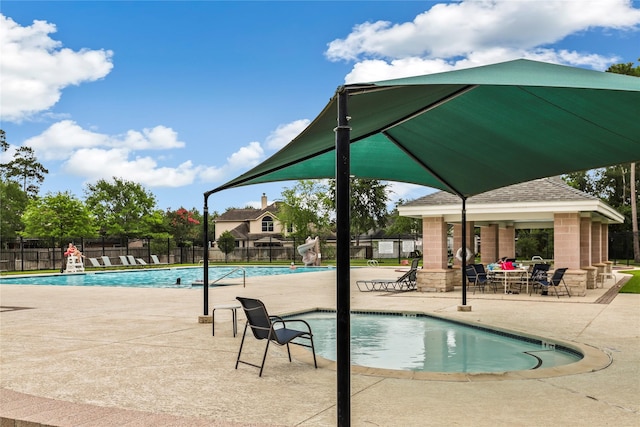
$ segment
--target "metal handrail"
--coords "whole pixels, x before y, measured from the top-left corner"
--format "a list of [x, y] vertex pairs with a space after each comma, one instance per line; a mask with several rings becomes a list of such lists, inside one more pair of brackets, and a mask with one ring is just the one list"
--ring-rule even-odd
[[246, 270], [242, 267], [236, 267], [236, 268], [213, 281], [210, 281], [209, 285], [212, 285], [216, 283], [226, 277], [239, 270], [242, 270], [243, 274], [243, 287], [246, 287]]

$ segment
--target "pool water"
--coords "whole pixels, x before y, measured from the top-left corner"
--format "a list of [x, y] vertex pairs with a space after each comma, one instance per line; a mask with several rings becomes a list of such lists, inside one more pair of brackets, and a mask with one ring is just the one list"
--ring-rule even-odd
[[[480, 373], [501, 372], [545, 368], [569, 364], [582, 359], [582, 355], [568, 348], [497, 331], [484, 327], [476, 327], [423, 315], [351, 313], [351, 364], [375, 368], [414, 371]], [[312, 328], [317, 354], [329, 360], [336, 360], [336, 325], [335, 312], [318, 312], [297, 315], [292, 317], [306, 320]]]
[[[12, 277], [0, 278], [0, 284], [10, 284], [15, 285], [19, 284], [65, 286], [97, 286], [120, 287], [151, 287], [155, 288], [178, 287], [176, 284], [178, 277], [182, 287], [189, 287], [195, 282], [203, 279], [203, 267], [179, 267], [178, 268], [146, 269], [131, 271], [124, 270], [105, 272], [90, 272], [75, 274], [44, 274], [25, 277]], [[276, 267], [248, 266], [243, 268], [246, 273], [246, 277], [251, 277], [326, 271], [326, 268], [318, 267], [298, 267], [294, 270], [287, 267]], [[209, 281], [212, 282], [228, 274], [219, 284], [225, 284], [225, 279], [242, 278], [243, 272], [235, 267], [209, 267]]]

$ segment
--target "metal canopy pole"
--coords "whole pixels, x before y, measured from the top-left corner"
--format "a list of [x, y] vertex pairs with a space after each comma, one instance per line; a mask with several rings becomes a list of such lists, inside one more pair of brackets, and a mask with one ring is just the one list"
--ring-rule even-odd
[[204, 233], [203, 242], [204, 253], [203, 262], [204, 267], [203, 276], [203, 293], [204, 291], [203, 300], [204, 302], [203, 315], [206, 316], [208, 315], [208, 282], [209, 284], [208, 275], [208, 199], [209, 193], [205, 193], [204, 197], [203, 218], [204, 223], [203, 228], [203, 235]]
[[337, 248], [336, 252], [337, 302], [337, 341], [336, 345], [337, 353], [337, 426], [342, 427], [350, 426], [350, 265], [349, 251], [350, 247], [350, 129], [348, 123], [347, 108], [348, 92], [342, 87], [337, 90], [338, 100], [336, 138], [336, 208]]
[[461, 216], [462, 222], [462, 250], [461, 248], [462, 256], [462, 305], [466, 306], [467, 293], [466, 292], [466, 266], [467, 250], [466, 239], [467, 235], [466, 216], [466, 197], [462, 197], [462, 212]]

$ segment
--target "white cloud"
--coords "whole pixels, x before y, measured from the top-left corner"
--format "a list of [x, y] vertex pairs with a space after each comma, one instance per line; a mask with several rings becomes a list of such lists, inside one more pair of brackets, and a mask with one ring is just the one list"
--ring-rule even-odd
[[276, 130], [270, 133], [266, 139], [265, 142], [266, 147], [270, 149], [280, 149], [290, 142], [304, 130], [309, 124], [311, 120], [305, 119], [301, 119], [284, 125], [279, 125]]
[[113, 67], [111, 60], [113, 53], [109, 50], [95, 50], [83, 49], [76, 51], [61, 47], [61, 43], [50, 38], [49, 34], [57, 32], [55, 25], [42, 21], [34, 20], [32, 25], [23, 27], [11, 19], [0, 14], [0, 66], [2, 70], [2, 79], [0, 79], [0, 114], [4, 121], [19, 122], [37, 113], [49, 109], [59, 101], [62, 89], [70, 85], [78, 85], [84, 82], [95, 81], [107, 75]]
[[264, 151], [259, 142], [250, 142], [248, 145], [244, 146], [227, 158], [228, 167], [235, 170], [242, 169], [247, 169], [256, 165], [261, 161], [264, 156]]
[[357, 25], [346, 38], [330, 42], [325, 55], [332, 61], [344, 60], [357, 62], [346, 79], [346, 83], [371, 81], [464, 68], [518, 58], [527, 58], [574, 65], [586, 65], [596, 69], [603, 69], [618, 58], [580, 52], [549, 49], [548, 45], [559, 41], [570, 35], [595, 29], [608, 30], [638, 30], [640, 25], [640, 12], [629, 0], [604, 0], [598, 1], [468, 1], [435, 5], [409, 22], [394, 24], [386, 21], [368, 22]]

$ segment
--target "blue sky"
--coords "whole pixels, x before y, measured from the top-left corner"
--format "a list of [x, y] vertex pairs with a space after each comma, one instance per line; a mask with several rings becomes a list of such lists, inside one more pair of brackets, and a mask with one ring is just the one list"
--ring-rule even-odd
[[[85, 184], [116, 176], [140, 183], [156, 196], [159, 209], [202, 208], [204, 192], [227, 182], [269, 157], [298, 134], [322, 110], [339, 85], [431, 73], [524, 58], [600, 70], [614, 63], [637, 61], [640, 56], [640, 1], [613, 0], [409, 2], [397, 1], [260, 1], [131, 2], [117, 1], [3, 1], [0, 13], [0, 125], [13, 149], [26, 144], [35, 149], [36, 155], [49, 171], [40, 193], [68, 191], [83, 199]], [[282, 188], [294, 186], [295, 181], [252, 186], [218, 193], [209, 200], [210, 211], [258, 204], [262, 192], [271, 200], [279, 199]], [[414, 199], [433, 190], [394, 182], [390, 199]], [[2, 156], [4, 162], [13, 155], [11, 150]]]

